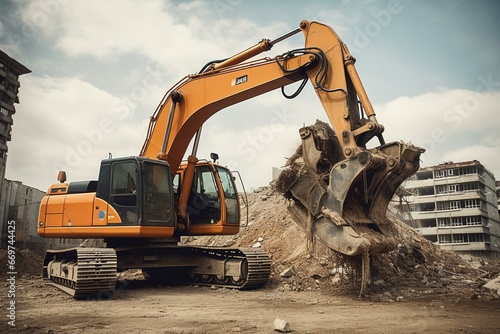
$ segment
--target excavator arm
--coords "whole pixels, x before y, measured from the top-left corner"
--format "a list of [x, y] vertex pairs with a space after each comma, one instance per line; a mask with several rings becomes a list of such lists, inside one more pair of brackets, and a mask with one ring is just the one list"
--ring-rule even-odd
[[[310, 82], [323, 106], [333, 129], [317, 127], [305, 127], [300, 130], [302, 141], [300, 152], [278, 179], [277, 186], [291, 201], [290, 214], [307, 231], [329, 247], [347, 255], [371, 254], [395, 248], [395, 242], [391, 235], [391, 223], [385, 215], [388, 203], [401, 183], [418, 169], [422, 149], [400, 142], [386, 144], [382, 135], [384, 127], [377, 122], [374, 111], [354, 66], [355, 61], [347, 47], [330, 27], [316, 22], [301, 21], [299, 28], [275, 41], [264, 40], [255, 46], [221, 62], [215, 62], [205, 67], [201, 73], [185, 77], [168, 92], [151, 118], [148, 133], [140, 155], [168, 161], [173, 171], [183, 168], [185, 174], [177, 210], [179, 219], [187, 219], [187, 200], [196, 164], [196, 151], [202, 126], [213, 114], [226, 107], [301, 80]], [[300, 31], [305, 35], [305, 46], [276, 57], [247, 61], [252, 57], [270, 49], [275, 43]], [[195, 140], [192, 154], [188, 158], [187, 166], [179, 167], [193, 136]], [[377, 137], [380, 145], [370, 149], [365, 146], [373, 137]]]
[[205, 122], [214, 114], [224, 108], [270, 91], [290, 84], [305, 78], [305, 69], [313, 64], [307, 55], [294, 58], [283, 65], [288, 72], [284, 72], [278, 62], [283, 61], [279, 59], [264, 59], [215, 71], [210, 71], [200, 74], [187, 77], [177, 86], [170, 91], [166, 100], [158, 110], [151, 118], [148, 136], [141, 152], [141, 156], [153, 158], [161, 158], [168, 161], [173, 171], [178, 167], [193, 137]]

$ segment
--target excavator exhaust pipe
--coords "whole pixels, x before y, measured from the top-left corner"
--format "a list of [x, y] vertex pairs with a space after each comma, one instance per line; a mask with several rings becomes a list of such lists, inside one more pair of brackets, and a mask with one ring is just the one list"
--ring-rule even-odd
[[[326, 124], [316, 123], [317, 125], [301, 129], [302, 144], [289, 162], [277, 181], [276, 188], [292, 201], [289, 210], [292, 217], [310, 236], [314, 236], [326, 246], [336, 251], [349, 256], [387, 252], [397, 247], [397, 243], [393, 236], [393, 223], [386, 215], [388, 205], [394, 194], [404, 180], [416, 172], [419, 168], [420, 154], [425, 150], [402, 142], [394, 142], [371, 149], [364, 149], [346, 159], [338, 152], [339, 145], [336, 137]], [[303, 135], [308, 132], [313, 135]]]

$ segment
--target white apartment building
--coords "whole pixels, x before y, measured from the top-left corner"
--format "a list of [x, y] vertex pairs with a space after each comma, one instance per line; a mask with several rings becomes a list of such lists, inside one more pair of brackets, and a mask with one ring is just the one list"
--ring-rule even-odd
[[455, 163], [451, 162], [420, 169], [417, 173], [407, 180], [403, 186], [407, 191], [406, 195], [396, 200], [396, 208], [408, 224], [416, 229], [429, 240], [439, 245], [444, 249], [458, 251], [487, 259], [500, 258], [500, 230], [499, 203], [494, 175], [479, 162], [473, 161]]

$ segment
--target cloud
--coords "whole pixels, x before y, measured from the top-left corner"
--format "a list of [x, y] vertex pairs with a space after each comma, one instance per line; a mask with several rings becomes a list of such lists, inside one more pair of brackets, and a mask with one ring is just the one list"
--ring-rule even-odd
[[96, 179], [100, 160], [108, 157], [109, 152], [119, 155], [133, 155], [138, 153], [143, 139], [142, 135], [146, 128], [146, 122], [132, 122], [124, 117], [116, 106], [120, 99], [84, 81], [74, 78], [40, 77], [30, 75], [22, 77], [22, 86], [20, 94], [21, 104], [16, 107], [17, 111], [14, 117], [12, 140], [9, 144], [7, 178], [20, 180], [24, 183], [44, 190], [54, 181], [58, 170], [66, 170], [70, 180]]
[[[44, 11], [40, 2], [33, 2], [22, 9], [22, 16], [26, 25], [34, 26], [42, 32], [55, 38], [55, 47], [70, 57], [88, 56], [100, 60], [117, 58], [127, 54], [140, 55], [173, 71], [176, 76], [185, 75], [196, 71], [209, 60], [223, 58], [258, 42], [262, 33], [280, 31], [287, 32], [286, 24], [273, 23], [264, 26], [248, 20], [232, 20], [218, 17], [216, 8], [209, 2], [196, 1], [179, 3], [159, 0], [142, 2], [138, 7], [136, 1], [128, 0], [111, 0], [106, 2], [98, 1], [77, 1], [65, 2]], [[36, 22], [36, 17], [43, 17], [43, 24]]]
[[385, 136], [387, 141], [398, 140], [410, 141], [414, 144], [425, 148], [426, 152], [422, 156], [423, 165], [428, 166], [448, 161], [457, 162], [461, 161], [478, 160], [496, 175], [500, 177], [500, 158], [498, 146], [500, 139], [497, 128], [500, 123], [500, 116], [497, 110], [500, 103], [500, 92], [494, 90], [482, 92], [467, 90], [447, 89], [412, 97], [402, 97], [377, 107], [379, 122], [386, 127]]

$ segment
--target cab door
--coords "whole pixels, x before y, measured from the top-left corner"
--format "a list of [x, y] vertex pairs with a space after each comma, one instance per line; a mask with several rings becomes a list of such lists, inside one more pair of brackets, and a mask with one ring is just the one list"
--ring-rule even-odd
[[207, 163], [207, 165], [196, 166], [194, 177], [188, 201], [188, 205], [187, 212], [188, 212], [191, 224], [195, 225], [202, 224], [217, 224], [221, 218], [221, 202], [219, 188], [216, 181], [214, 172]]
[[139, 173], [137, 162], [134, 160], [130, 160], [126, 161], [119, 161], [111, 163], [111, 171], [110, 200], [109, 202], [118, 213], [123, 225], [138, 225], [139, 221], [138, 199]]

